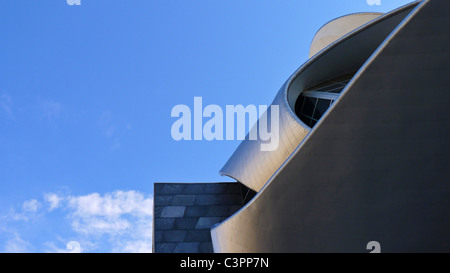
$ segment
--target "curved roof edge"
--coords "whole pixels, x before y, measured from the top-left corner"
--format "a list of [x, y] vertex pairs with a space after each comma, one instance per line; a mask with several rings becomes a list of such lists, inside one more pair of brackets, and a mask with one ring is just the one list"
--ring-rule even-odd
[[341, 16], [330, 21], [321, 27], [316, 33], [311, 43], [309, 55], [310, 58], [340, 38], [360, 27], [383, 15], [385, 13], [367, 12], [363, 12], [359, 13], [355, 13]]
[[[217, 241], [219, 229], [224, 229], [227, 224], [238, 215], [244, 212], [255, 203], [255, 202], [262, 194], [284, 168], [289, 161], [296, 155], [303, 145], [302, 144], [310, 138], [312, 134], [308, 133], [301, 142], [275, 172], [258, 191], [257, 195], [239, 210], [227, 219], [211, 228], [211, 233], [213, 240], [213, 246], [216, 253]], [[371, 22], [371, 24], [380, 20], [386, 19], [396, 14], [409, 8], [413, 9], [411, 13], [401, 20], [400, 24], [396, 26], [394, 30], [382, 43], [369, 59], [364, 64], [355, 76], [356, 79], [367, 66], [373, 60], [392, 38], [412, 17], [417, 11], [417, 6], [422, 2], [426, 2], [429, 0], [418, 0], [420, 1], [415, 1], [385, 14], [379, 18]], [[290, 95], [286, 93], [297, 76], [307, 68], [312, 63], [320, 57], [321, 55], [335, 47], [336, 45], [367, 27], [367, 24], [345, 35], [322, 50], [312, 58], [310, 59], [297, 70], [287, 81], [283, 86], [278, 95], [283, 94]], [[346, 88], [341, 93], [345, 93], [354, 81], [353, 79]], [[287, 96], [283, 97], [283, 102], [287, 102], [288, 98]], [[287, 111], [288, 115], [292, 113], [292, 108], [291, 111]], [[232, 157], [236, 156], [234, 153]], [[240, 146], [244, 143], [243, 141]]]
[[[306, 85], [310, 85], [314, 81], [320, 81], [332, 74], [343, 67], [330, 66], [330, 63], [340, 64], [345, 63], [352, 65], [343, 69], [358, 69], [400, 21], [394, 22], [395, 26], [389, 29], [382, 35], [376, 35], [371, 38], [366, 36], [365, 39], [369, 45], [363, 46], [358, 51], [364, 51], [364, 57], [359, 56], [354, 50], [347, 50], [345, 54], [333, 54], [335, 48], [344, 43], [349, 39], [373, 25], [388, 19], [393, 15], [406, 10], [411, 4], [404, 6], [407, 8], [400, 8], [382, 16], [368, 24], [353, 31], [332, 44], [328, 46], [306, 62], [283, 84], [272, 103], [279, 106], [279, 148], [274, 151], [262, 151], [260, 148], [263, 141], [259, 140], [243, 140], [235, 151], [219, 172], [221, 175], [228, 176], [236, 180], [255, 191], [260, 191], [263, 187], [277, 171], [310, 132], [311, 128], [304, 124], [295, 114], [292, 103]], [[335, 56], [345, 57], [345, 60], [336, 60]], [[380, 36], [376, 42], [371, 41], [376, 36]], [[363, 44], [365, 43], [358, 43], [358, 47]], [[330, 58], [330, 54], [335, 57]]]
[[[211, 231], [213, 242], [214, 252], [219, 252], [216, 250], [227, 252], [231, 252], [232, 248], [222, 248], [220, 244], [224, 242], [225, 234], [230, 236], [233, 235], [233, 239], [238, 237], [238, 233], [231, 233], [237, 231], [238, 227], [232, 225], [238, 223], [229, 223], [240, 214], [247, 212], [246, 216], [252, 216], [251, 213], [258, 212], [255, 203], [257, 203], [264, 191], [268, 191], [268, 186], [272, 183], [275, 178], [275, 174], [266, 184], [261, 191], [257, 194], [255, 198], [253, 199], [233, 215], [221, 223], [214, 226]], [[402, 28], [410, 22], [415, 15], [417, 15], [420, 10], [424, 5], [420, 5], [406, 17], [380, 46], [367, 62], [365, 63], [363, 68], [358, 73], [355, 77], [359, 78], [363, 74], [370, 64], [372, 64], [388, 45], [396, 36]], [[280, 172], [284, 170], [286, 163], [277, 171]], [[299, 146], [292, 155], [298, 154], [300, 147]], [[343, 92], [347, 92], [352, 86], [348, 86]], [[233, 241], [229, 244], [235, 244], [230, 247], [239, 246]], [[428, 4], [430, 0], [419, 1]], [[312, 134], [311, 134], [306, 138], [311, 138]], [[290, 157], [287, 161], [289, 161], [294, 157]], [[261, 225], [258, 221], [256, 225]]]

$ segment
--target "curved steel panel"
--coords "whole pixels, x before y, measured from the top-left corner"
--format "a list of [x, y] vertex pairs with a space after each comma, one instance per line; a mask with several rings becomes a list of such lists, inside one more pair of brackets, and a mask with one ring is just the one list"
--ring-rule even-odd
[[[220, 175], [226, 175], [234, 178], [255, 191], [259, 191], [273, 174], [295, 149], [298, 145], [309, 132], [310, 128], [302, 122], [292, 113], [286, 100], [286, 85], [283, 86], [275, 98], [271, 105], [279, 105], [279, 139], [278, 148], [273, 151], [261, 151], [261, 146], [264, 142], [260, 140], [249, 140], [248, 137], [241, 143], [231, 157], [220, 171]], [[271, 121], [271, 112], [267, 111], [268, 120]]]
[[309, 55], [310, 58], [340, 38], [360, 27], [375, 19], [384, 13], [356, 13], [354, 14], [346, 15], [335, 19], [329, 22], [319, 29], [319, 30], [314, 37], [311, 43]]
[[380, 17], [369, 24], [358, 29], [348, 34], [329, 46], [304, 64], [289, 78], [276, 95], [272, 105], [279, 105], [280, 114], [279, 127], [279, 144], [278, 149], [271, 151], [261, 151], [262, 140], [248, 140], [248, 137], [241, 143], [220, 171], [220, 175], [225, 175], [233, 178], [255, 191], [259, 191], [277, 170], [288, 158], [303, 140], [310, 130], [295, 114], [295, 101], [303, 90], [308, 87], [333, 78], [338, 75], [358, 70], [375, 50], [401, 21], [412, 9], [412, 5], [408, 5], [395, 11]]
[[383, 43], [358, 72], [339, 98], [295, 151], [252, 201], [231, 217], [213, 228], [211, 233], [215, 252], [367, 252], [366, 246], [369, 241], [380, 241], [383, 252], [410, 251], [450, 251], [450, 185], [450, 98], [448, 76], [450, 69], [450, 30], [449, 1], [423, 0]]

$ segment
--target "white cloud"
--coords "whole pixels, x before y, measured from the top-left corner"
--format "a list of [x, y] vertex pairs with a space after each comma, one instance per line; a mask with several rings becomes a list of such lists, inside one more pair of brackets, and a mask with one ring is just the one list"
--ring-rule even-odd
[[111, 146], [111, 150], [118, 150], [120, 147], [120, 140], [119, 138], [115, 138], [113, 141], [112, 145]]
[[48, 210], [51, 211], [59, 207], [60, 206], [62, 201], [63, 201], [63, 197], [61, 197], [58, 195], [54, 193], [49, 193], [44, 195], [44, 200], [48, 203], [49, 207]]
[[73, 196], [69, 197], [69, 207], [75, 209], [74, 213], [75, 215], [84, 217], [89, 216], [98, 216], [115, 217], [123, 214], [140, 215], [144, 215], [148, 216], [152, 214], [152, 208], [151, 210], [152, 198], [145, 198], [144, 194], [134, 191], [122, 191], [118, 190], [111, 193], [106, 193], [103, 197], [98, 193], [93, 193], [88, 195], [78, 196]]
[[[98, 117], [98, 122], [101, 128], [109, 128], [111, 126], [112, 116], [112, 112], [107, 110], [104, 110], [101, 114], [99, 118]], [[105, 132], [106, 134], [106, 129]]]
[[45, 118], [50, 121], [51, 121], [60, 116], [60, 114], [63, 108], [62, 104], [59, 102], [51, 100], [43, 100], [39, 102], [39, 104], [44, 118]]
[[23, 221], [35, 220], [40, 215], [39, 211], [42, 206], [40, 202], [35, 199], [30, 199], [22, 203], [21, 209], [17, 210], [14, 208], [9, 208], [8, 213], [6, 214], [1, 215], [1, 219], [3, 222], [5, 224], [12, 221], [12, 222]]
[[113, 115], [111, 111], [105, 110], [100, 115], [97, 121], [101, 131], [104, 137], [111, 143], [109, 148], [113, 151], [121, 149], [121, 136], [125, 132], [132, 130], [132, 126], [130, 122], [125, 125], [120, 125], [113, 121]]
[[67, 206], [71, 211], [69, 217], [73, 230], [86, 238], [93, 240], [102, 236], [107, 236], [112, 247], [111, 252], [151, 252], [153, 200], [150, 195], [146, 197], [143, 193], [135, 191], [122, 191], [118, 190], [111, 193], [107, 193], [102, 196], [98, 193], [92, 193], [87, 195], [77, 196], [69, 196]]
[[56, 236], [56, 238], [57, 242], [52, 242], [50, 241], [43, 244], [45, 248], [46, 249], [42, 252], [49, 253], [77, 253], [88, 252], [89, 250], [93, 250], [97, 248], [97, 245], [87, 240], [71, 239], [65, 239], [59, 236]]
[[110, 137], [114, 136], [114, 135], [116, 131], [116, 127], [112, 125], [110, 127], [109, 125], [107, 129], [105, 129], [104, 133], [106, 137]]
[[115, 253], [116, 252], [133, 253], [148, 253], [152, 252], [152, 243], [148, 241], [129, 241], [125, 243], [125, 245], [121, 248], [123, 249], [116, 249]]
[[8, 94], [4, 93], [0, 96], [0, 108], [3, 109], [9, 119], [14, 119], [13, 110], [12, 111], [13, 104], [12, 99]]
[[13, 232], [11, 237], [7, 240], [3, 250], [3, 252], [10, 253], [27, 253], [32, 251], [32, 247], [31, 243], [22, 239], [17, 232]]
[[68, 253], [71, 251], [66, 248], [60, 248], [53, 242], [47, 242], [43, 245], [48, 249], [44, 252], [49, 253]]
[[[152, 230], [153, 200], [151, 195], [131, 190], [127, 191], [117, 190], [112, 192], [101, 194], [96, 192], [84, 195], [71, 195], [52, 193], [47, 193], [43, 195], [42, 203], [36, 199], [30, 199], [22, 203], [21, 209], [17, 211], [12, 207], [7, 215], [0, 215], [0, 223], [13, 232], [15, 236], [8, 236], [3, 242], [0, 235], [0, 246], [7, 252], [27, 252], [34, 247], [19, 236], [24, 234], [19, 232], [25, 223], [31, 220], [42, 222], [50, 220], [60, 226], [66, 225], [67, 229], [59, 229], [53, 237], [46, 239], [44, 243], [40, 243], [40, 248], [37, 252], [71, 252], [75, 251], [92, 252], [98, 251], [105, 252], [152, 252]], [[35, 230], [32, 236], [36, 237], [40, 230]], [[66, 245], [72, 241], [79, 242], [79, 247], [73, 243]], [[46, 209], [42, 209], [44, 203]]]
[[39, 202], [35, 199], [31, 199], [24, 202], [22, 206], [22, 210], [25, 212], [33, 213], [39, 211], [37, 210], [41, 207], [41, 203]]

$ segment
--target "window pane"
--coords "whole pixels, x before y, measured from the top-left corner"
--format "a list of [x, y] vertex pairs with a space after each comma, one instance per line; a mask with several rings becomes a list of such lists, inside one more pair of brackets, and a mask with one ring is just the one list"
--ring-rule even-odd
[[336, 93], [340, 93], [340, 92], [343, 88], [344, 86], [342, 84], [338, 83], [336, 84], [332, 84], [323, 88], [317, 91], [329, 92]]
[[312, 116], [317, 99], [315, 98], [311, 98], [305, 97], [305, 100], [303, 108], [301, 113], [308, 116]]
[[299, 116], [302, 121], [307, 125], [309, 125], [310, 118], [303, 115], [301, 115]]
[[295, 111], [298, 117], [299, 116], [301, 115], [304, 101], [304, 96], [299, 96], [296, 102], [295, 107]]
[[330, 90], [327, 92], [334, 93], [341, 93], [345, 86], [341, 86], [337, 88], [336, 89]]
[[314, 115], [313, 117], [318, 120], [318, 118], [319, 120], [324, 113], [325, 113], [328, 108], [330, 104], [330, 100], [324, 99], [319, 99], [315, 110]]

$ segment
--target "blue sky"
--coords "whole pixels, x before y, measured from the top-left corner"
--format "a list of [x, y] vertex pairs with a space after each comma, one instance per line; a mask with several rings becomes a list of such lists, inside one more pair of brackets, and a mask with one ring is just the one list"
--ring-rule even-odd
[[329, 20], [345, 14], [363, 11], [388, 11], [408, 3], [410, 0], [381, 0], [380, 6], [369, 6], [365, 0], [152, 0], [81, 0], [81, 6], [68, 6], [65, 0], [0, 0], [0, 252], [66, 252], [69, 241], [78, 241], [83, 252], [143, 252], [151, 250], [151, 227], [153, 182], [215, 182], [232, 180], [217, 173], [238, 145], [239, 141], [173, 141], [170, 132], [175, 119], [170, 116], [172, 107], [178, 104], [192, 106], [194, 96], [203, 96], [203, 104], [264, 105], [270, 104], [281, 85], [308, 58], [309, 46], [316, 31]]

